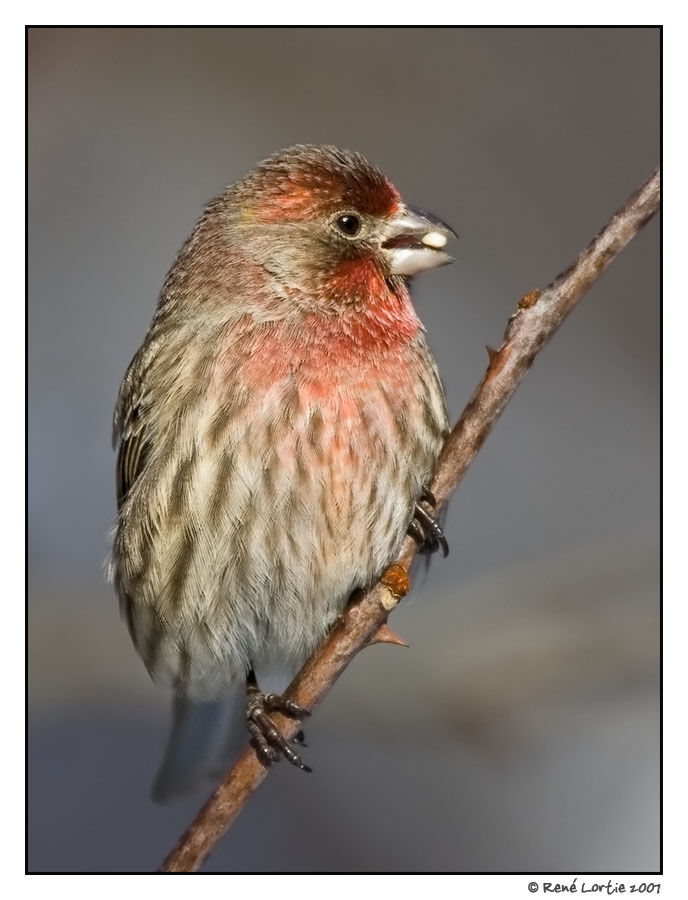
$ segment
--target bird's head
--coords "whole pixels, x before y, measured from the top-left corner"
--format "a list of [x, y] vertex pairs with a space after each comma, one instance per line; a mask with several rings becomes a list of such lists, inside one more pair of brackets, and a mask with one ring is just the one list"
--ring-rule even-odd
[[268, 158], [226, 193], [232, 235], [254, 261], [287, 287], [324, 297], [336, 307], [359, 299], [376, 284], [390, 286], [427, 269], [444, 265], [454, 261], [443, 249], [454, 230], [435, 216], [404, 204], [395, 186], [360, 154], [327, 146], [298, 145], [281, 151]]

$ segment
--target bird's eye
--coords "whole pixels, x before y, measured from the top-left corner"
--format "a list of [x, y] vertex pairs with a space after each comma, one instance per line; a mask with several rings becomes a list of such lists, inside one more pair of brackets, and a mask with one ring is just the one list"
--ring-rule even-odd
[[348, 213], [342, 215], [337, 218], [336, 223], [337, 228], [344, 234], [350, 237], [356, 236], [361, 228], [361, 220], [355, 215]]

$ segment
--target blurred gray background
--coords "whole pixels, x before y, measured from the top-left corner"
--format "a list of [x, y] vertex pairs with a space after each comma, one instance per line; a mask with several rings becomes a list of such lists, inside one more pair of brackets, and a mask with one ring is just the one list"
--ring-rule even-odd
[[[164, 276], [204, 203], [271, 151], [295, 142], [328, 142], [360, 150], [389, 175], [407, 199], [449, 220], [460, 234], [455, 265], [419, 278], [414, 295], [444, 378], [453, 419], [459, 414], [486, 367], [485, 343], [498, 346], [508, 317], [522, 293], [551, 281], [649, 174], [659, 159], [659, 33], [657, 29], [33, 29], [29, 36], [29, 373], [30, 549], [29, 866], [32, 871], [143, 871], [155, 869], [204, 797], [204, 792], [170, 807], [154, 807], [147, 794], [166, 734], [168, 697], [151, 683], [131, 646], [102, 569], [114, 516], [114, 455], [110, 448], [111, 412], [121, 375], [147, 329]], [[658, 867], [658, 222], [653, 220], [603, 276], [538, 360], [483, 449], [451, 505], [446, 528], [452, 555], [434, 563], [424, 583], [390, 622], [412, 648], [374, 647], [361, 654], [308, 725], [310, 777], [282, 764], [268, 779], [205, 867], [212, 871], [612, 871], [650, 871]]]

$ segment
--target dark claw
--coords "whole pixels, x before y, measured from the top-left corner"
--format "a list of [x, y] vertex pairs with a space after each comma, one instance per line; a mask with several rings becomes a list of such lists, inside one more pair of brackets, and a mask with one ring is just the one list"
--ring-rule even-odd
[[306, 742], [304, 732], [301, 728], [297, 733], [292, 740], [292, 743], [298, 744], [299, 746], [306, 747], [308, 746]]
[[421, 494], [420, 499], [422, 501], [428, 502], [432, 507], [436, 507], [437, 504], [436, 499], [432, 491], [428, 487], [424, 487]]
[[251, 743], [255, 750], [260, 761], [266, 768], [279, 760], [280, 756], [279, 752], [271, 746], [258, 723], [250, 719], [247, 719], [247, 727], [251, 737]]
[[414, 516], [407, 529], [408, 533], [419, 543], [421, 552], [428, 553], [433, 553], [439, 550], [444, 558], [449, 554], [448, 544], [442, 529], [437, 520], [422, 504], [423, 502], [434, 506], [436, 502], [433, 494], [429, 489], [424, 488], [419, 501], [415, 504]]
[[310, 711], [300, 706], [294, 702], [285, 698], [280, 695], [272, 694], [264, 695], [264, 707], [270, 711], [278, 711], [294, 718], [306, 718], [311, 715]]
[[[282, 755], [292, 764], [304, 771], [311, 772], [311, 768], [305, 764], [290, 742], [285, 738], [272, 721], [268, 714], [272, 711], [278, 711], [288, 716], [301, 719], [309, 716], [310, 712], [292, 701], [275, 694], [264, 695], [258, 689], [253, 678], [249, 678], [247, 685], [247, 704], [246, 711], [247, 725], [251, 738], [251, 742], [261, 763], [268, 767], [279, 760]], [[296, 737], [298, 743], [299, 736], [304, 737], [301, 730]]]
[[408, 524], [407, 533], [416, 540], [419, 545], [424, 545], [426, 538], [425, 533], [418, 523], [414, 519]]

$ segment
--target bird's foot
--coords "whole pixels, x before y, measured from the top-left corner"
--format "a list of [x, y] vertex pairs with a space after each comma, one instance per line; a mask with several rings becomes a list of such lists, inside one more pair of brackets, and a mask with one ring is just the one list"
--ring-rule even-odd
[[424, 488], [423, 492], [415, 506], [414, 515], [407, 529], [408, 534], [417, 541], [421, 553], [429, 554], [440, 551], [442, 556], [447, 557], [449, 550], [448, 544], [441, 527], [435, 515], [436, 500], [428, 488]]
[[[311, 768], [305, 764], [290, 742], [282, 734], [271, 719], [268, 713], [276, 711], [296, 719], [301, 719], [309, 716], [310, 712], [292, 701], [275, 694], [263, 694], [250, 680], [247, 685], [247, 696], [246, 715], [247, 725], [251, 738], [251, 742], [261, 763], [267, 767], [276, 762], [283, 756], [292, 764], [304, 771], [311, 772]], [[303, 731], [299, 731], [292, 742], [304, 745]]]

